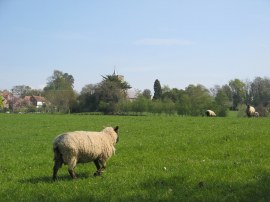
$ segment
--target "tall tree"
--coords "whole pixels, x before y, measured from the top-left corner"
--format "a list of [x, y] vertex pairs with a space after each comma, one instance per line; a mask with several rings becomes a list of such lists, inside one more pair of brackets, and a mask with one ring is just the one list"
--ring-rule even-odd
[[102, 111], [105, 113], [113, 113], [117, 112], [117, 103], [118, 103], [122, 100], [127, 98], [127, 90], [131, 88], [131, 86], [125, 81], [123, 79], [118, 77], [118, 76], [114, 74], [112, 75], [103, 76], [103, 81], [98, 84], [95, 90], [95, 95], [98, 102], [99, 103], [98, 110]]
[[264, 107], [269, 106], [270, 102], [270, 79], [265, 77], [266, 78], [256, 77], [252, 83], [251, 84], [250, 95], [252, 100], [252, 104], [253, 104], [256, 106], [261, 105]]
[[65, 112], [71, 111], [70, 110], [72, 106], [75, 102], [75, 93], [73, 89], [73, 86], [74, 80], [73, 76], [66, 73], [64, 73], [58, 70], [55, 70], [52, 76], [48, 78], [48, 81], [46, 86], [44, 90], [45, 95], [50, 102], [53, 106], [57, 107], [58, 111]]
[[80, 111], [86, 112], [90, 112], [95, 111], [98, 109], [98, 102], [95, 94], [97, 86], [93, 84], [86, 84], [82, 89], [80, 94], [78, 98]]
[[232, 104], [233, 104], [232, 108], [233, 110], [237, 110], [239, 105], [244, 103], [245, 102], [246, 92], [245, 87], [245, 83], [238, 79], [234, 79], [234, 80], [229, 81], [229, 85], [231, 89], [232, 95]]
[[177, 102], [176, 100], [177, 113], [181, 115], [191, 115], [191, 114], [190, 110], [192, 105], [191, 106], [190, 97], [188, 94], [185, 90], [179, 90], [177, 94]]
[[117, 76], [119, 75], [114, 74], [112, 75], [101, 76], [103, 77], [103, 82], [106, 83], [104, 82], [110, 83], [114, 83], [117, 87], [120, 90], [124, 93], [126, 94], [128, 89], [132, 88], [131, 87], [127, 82], [122, 79], [122, 77]]
[[227, 86], [223, 86], [220, 88], [221, 87], [216, 88], [215, 101], [215, 105], [216, 103], [215, 109], [214, 109], [217, 115], [222, 116], [226, 116], [227, 111], [228, 111], [231, 104], [229, 97], [227, 93]]
[[209, 90], [202, 85], [189, 85], [185, 90], [189, 97], [189, 101], [191, 106], [190, 111], [190, 115], [196, 116], [201, 115], [203, 114], [205, 110], [211, 107], [212, 103], [212, 98], [210, 94]]
[[13, 95], [23, 98], [26, 94], [27, 96], [32, 89], [31, 88], [31, 87], [23, 85], [16, 85], [18, 86], [14, 86], [12, 89], [12, 93]]
[[154, 83], [154, 93], [153, 100], [160, 100], [162, 96], [162, 90], [160, 82], [157, 78]]
[[73, 88], [74, 80], [73, 76], [68, 74], [69, 73], [63, 73], [63, 72], [58, 70], [54, 70], [53, 74], [52, 76], [48, 78], [47, 86], [45, 87], [49, 88], [53, 88], [58, 89], [56, 88], [61, 88], [61, 87], [63, 84], [63, 80], [65, 81], [67, 85]]
[[174, 89], [168, 90], [162, 93], [162, 99], [164, 100], [169, 99], [173, 101], [175, 103], [177, 102], [182, 95], [182, 91], [184, 90], [180, 90], [176, 88], [172, 88]]
[[145, 97], [147, 99], [151, 99], [152, 94], [151, 96], [151, 90], [147, 89], [145, 89], [144, 91], [143, 89], [142, 96]]

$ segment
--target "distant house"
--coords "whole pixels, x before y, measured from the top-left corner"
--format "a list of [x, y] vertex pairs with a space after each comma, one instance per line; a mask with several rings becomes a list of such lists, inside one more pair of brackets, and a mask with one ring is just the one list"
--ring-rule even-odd
[[127, 91], [127, 99], [131, 101], [133, 101], [137, 99], [138, 95], [138, 90], [134, 90], [130, 89]]
[[36, 108], [40, 108], [45, 105], [46, 105], [46, 101], [47, 102], [45, 98], [41, 96], [35, 96], [31, 95], [33, 96], [26, 96], [25, 95], [24, 100], [27, 105], [32, 105], [38, 107]]

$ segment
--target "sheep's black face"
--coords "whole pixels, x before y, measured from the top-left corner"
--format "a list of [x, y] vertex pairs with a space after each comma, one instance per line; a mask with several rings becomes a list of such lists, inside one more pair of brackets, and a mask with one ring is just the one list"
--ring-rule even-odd
[[119, 127], [117, 125], [114, 129], [114, 130], [117, 134], [116, 144], [117, 142], [118, 144], [119, 138], [119, 134], [118, 133], [119, 131]]

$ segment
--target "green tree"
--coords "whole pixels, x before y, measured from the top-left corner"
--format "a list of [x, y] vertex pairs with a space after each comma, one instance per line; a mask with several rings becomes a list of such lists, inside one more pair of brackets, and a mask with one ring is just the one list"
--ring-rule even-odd
[[162, 96], [162, 89], [160, 83], [160, 82], [157, 78], [154, 83], [154, 93], [153, 100], [160, 100]]
[[28, 95], [31, 90], [32, 90], [31, 87], [23, 85], [16, 85], [18, 86], [14, 86], [12, 89], [12, 94], [22, 98], [27, 95]]
[[172, 89], [168, 91], [168, 90], [162, 94], [162, 100], [166, 102], [164, 103], [168, 103], [168, 99], [169, 100], [176, 104], [174, 104], [174, 111], [178, 111], [176, 112], [181, 115], [186, 115], [190, 114], [191, 105], [190, 104], [190, 100], [189, 96], [186, 91], [181, 89], [174, 88]]
[[217, 91], [215, 97], [215, 109], [213, 109], [219, 117], [220, 116], [226, 116], [230, 106], [230, 101], [227, 92], [227, 88], [228, 87], [224, 86], [220, 88], [217, 88]]
[[252, 100], [252, 104], [256, 106], [261, 105], [265, 107], [269, 106], [270, 102], [270, 79], [265, 77], [266, 78], [256, 77], [252, 83], [251, 84], [250, 95]]
[[233, 110], [237, 110], [239, 105], [243, 104], [245, 100], [246, 95], [245, 84], [245, 83], [238, 79], [234, 79], [234, 80], [229, 81], [229, 85], [231, 89], [232, 95], [232, 108]]
[[79, 110], [83, 112], [90, 112], [97, 111], [98, 107], [98, 103], [97, 98], [95, 95], [95, 93], [97, 86], [93, 84], [86, 84], [82, 89], [79, 96], [78, 95], [79, 106]]
[[145, 89], [144, 91], [143, 89], [142, 96], [145, 97], [147, 99], [151, 99], [152, 95], [151, 94], [151, 90], [147, 89]]
[[204, 114], [204, 111], [207, 109], [211, 108], [212, 104], [212, 98], [208, 89], [201, 85], [189, 85], [185, 90], [189, 97], [190, 105], [191, 107], [189, 111], [190, 115], [196, 116]]
[[3, 109], [3, 98], [1, 94], [0, 97], [0, 109]]
[[46, 87], [51, 88], [53, 88], [58, 89], [56, 88], [61, 88], [63, 85], [62, 81], [64, 80], [66, 84], [64, 85], [67, 85], [71, 87], [72, 89], [74, 84], [74, 79], [72, 75], [70, 75], [67, 73], [63, 73], [63, 72], [58, 70], [54, 70], [53, 74], [52, 76], [48, 78], [48, 82]]
[[248, 102], [256, 107], [256, 111], [259, 112], [260, 116], [268, 116], [269, 112], [270, 102], [270, 79], [265, 77], [264, 78], [258, 77], [257, 77], [250, 83], [249, 87], [250, 87], [248, 92], [250, 93], [248, 95], [250, 102]]
[[132, 111], [132, 102], [130, 100], [124, 99], [122, 100], [121, 101], [117, 103], [117, 110], [123, 114], [127, 114]]
[[48, 80], [46, 87], [44, 89], [45, 96], [49, 101], [52, 105], [56, 107], [58, 111], [63, 112], [69, 112], [72, 107], [76, 102], [76, 96], [73, 87], [74, 80], [73, 76], [66, 73], [64, 73], [58, 70], [55, 70], [53, 74]]
[[182, 92], [183, 91], [176, 88], [173, 88], [173, 89], [165, 91], [162, 95], [162, 99], [165, 100], [165, 99], [169, 99], [173, 101], [175, 103], [178, 101], [181, 96]]
[[177, 110], [174, 102], [170, 99], [165, 99], [163, 100], [162, 101], [162, 112], [168, 114], [176, 114], [177, 112]]
[[187, 92], [186, 93], [183, 89], [181, 92], [180, 90], [177, 100], [176, 105], [177, 113], [181, 115], [190, 115], [191, 113], [190, 114], [191, 104], [190, 97]]
[[141, 95], [142, 96], [139, 96], [136, 100], [131, 103], [132, 109], [133, 112], [140, 113], [147, 112], [148, 110], [148, 105], [150, 100]]
[[103, 81], [98, 84], [95, 90], [95, 95], [98, 103], [98, 110], [103, 112], [107, 114], [110, 113], [117, 113], [118, 108], [117, 104], [122, 100], [127, 98], [127, 90], [131, 88], [131, 87], [127, 82], [122, 79], [118, 77], [119, 76], [114, 74], [112, 75], [103, 76]]
[[103, 77], [103, 82], [109, 82], [113, 83], [117, 86], [119, 90], [123, 91], [123, 93], [126, 93], [127, 90], [131, 88], [131, 86], [125, 81], [120, 77], [118, 75], [114, 74], [112, 75], [101, 76]]

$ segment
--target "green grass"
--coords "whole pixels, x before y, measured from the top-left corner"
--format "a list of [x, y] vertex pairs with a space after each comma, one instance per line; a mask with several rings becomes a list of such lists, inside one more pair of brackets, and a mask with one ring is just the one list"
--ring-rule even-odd
[[[269, 126], [270, 118], [238, 118], [232, 116], [228, 118], [185, 117], [169, 116], [111, 116], [73, 115], [11, 114], [0, 114], [0, 201], [7, 201], [270, 201], [270, 135]], [[55, 136], [63, 132], [77, 130], [95, 130], [100, 131], [103, 127], [120, 125], [120, 140], [115, 155], [108, 161], [107, 168], [102, 177], [93, 177], [95, 169], [94, 163], [80, 164], [74, 169], [79, 177], [75, 180], [71, 180], [67, 171], [67, 167], [63, 166], [59, 171], [59, 180], [52, 182], [52, 173], [53, 161], [52, 142]]]

